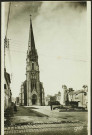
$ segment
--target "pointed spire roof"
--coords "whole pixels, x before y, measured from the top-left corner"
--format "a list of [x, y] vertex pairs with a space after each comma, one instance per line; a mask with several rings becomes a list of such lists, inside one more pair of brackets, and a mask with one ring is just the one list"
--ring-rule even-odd
[[35, 45], [33, 32], [32, 24], [31, 15], [30, 16], [30, 23], [29, 36], [28, 49], [30, 51], [34, 52], [35, 50]]
[[30, 59], [31, 60], [38, 61], [38, 57], [36, 48], [35, 47], [34, 37], [33, 32], [32, 24], [31, 15], [30, 16], [30, 24], [29, 35], [28, 48], [27, 55]]

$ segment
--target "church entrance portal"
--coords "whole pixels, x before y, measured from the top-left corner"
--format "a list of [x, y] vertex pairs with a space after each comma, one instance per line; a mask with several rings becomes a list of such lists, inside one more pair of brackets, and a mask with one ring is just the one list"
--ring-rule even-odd
[[32, 105], [36, 105], [37, 101], [37, 95], [35, 94], [33, 94], [32, 99]]

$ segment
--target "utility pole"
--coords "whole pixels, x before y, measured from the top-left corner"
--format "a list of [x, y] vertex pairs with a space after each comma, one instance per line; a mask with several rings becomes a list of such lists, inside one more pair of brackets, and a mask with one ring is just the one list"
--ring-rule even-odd
[[10, 13], [11, 1], [9, 4], [9, 9], [7, 22], [6, 33], [4, 41], [4, 70], [6, 68], [5, 65], [5, 58], [6, 52], [6, 48], [9, 48], [9, 39], [7, 39], [7, 34], [9, 21]]
[[83, 89], [82, 91], [82, 108], [83, 106]]
[[5, 65], [5, 58], [6, 52], [6, 48], [9, 48], [9, 38], [8, 40], [6, 36], [5, 35], [4, 44], [4, 68], [6, 68]]

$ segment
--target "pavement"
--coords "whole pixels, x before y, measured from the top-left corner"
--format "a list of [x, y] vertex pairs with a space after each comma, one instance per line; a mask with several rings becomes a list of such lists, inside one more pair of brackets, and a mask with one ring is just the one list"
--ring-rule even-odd
[[18, 111], [14, 113], [14, 115], [11, 119], [11, 125], [7, 127], [5, 127], [5, 135], [7, 134], [9, 135], [13, 134], [18, 135], [27, 135], [31, 133], [31, 135], [41, 135], [45, 134], [52, 135], [71, 135], [69, 134], [76, 135], [87, 135], [88, 130], [87, 127], [87, 123], [88, 123], [87, 119], [88, 113], [86, 112], [59, 112], [59, 110], [52, 110], [51, 111], [50, 106], [26, 106], [24, 107], [17, 107], [18, 109]]
[[76, 124], [72, 124], [72, 125], [71, 127], [69, 123], [67, 124], [63, 125], [65, 124], [42, 124], [26, 125], [18, 126], [5, 128], [5, 130], [4, 135], [14, 135], [12, 134], [17, 135], [72, 135], [70, 134], [75, 135], [87, 135], [87, 131], [86, 127], [80, 126], [79, 128], [78, 124], [76, 127]]
[[[51, 111], [50, 106], [31, 106], [35, 108], [37, 107], [37, 109], [31, 109], [35, 111], [36, 111], [45, 115], [48, 115], [48, 119], [47, 117], [48, 122], [55, 122], [68, 121], [74, 122], [78, 123], [76, 122], [85, 123], [87, 126], [88, 118], [88, 112], [59, 112], [58, 108], [57, 110], [52, 110]], [[25, 106], [25, 108], [31, 108], [29, 106]]]

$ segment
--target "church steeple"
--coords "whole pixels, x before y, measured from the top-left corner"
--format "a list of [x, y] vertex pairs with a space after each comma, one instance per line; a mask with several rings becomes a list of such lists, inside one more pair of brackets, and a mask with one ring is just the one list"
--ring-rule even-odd
[[30, 23], [29, 36], [28, 49], [28, 50], [33, 51], [35, 50], [35, 45], [33, 32], [32, 24], [31, 15], [30, 16]]
[[31, 58], [35, 57], [35, 58], [39, 57], [37, 55], [37, 51], [35, 47], [35, 44], [33, 30], [32, 25], [31, 14], [30, 16], [30, 24], [29, 35], [28, 48], [28, 56]]
[[35, 45], [34, 36], [33, 34], [32, 21], [30, 17], [30, 25], [29, 34], [28, 49], [27, 54], [26, 65], [27, 63], [26, 68], [26, 72], [27, 88], [26, 86], [27, 90], [27, 104], [28, 106], [33, 105], [44, 105], [44, 93], [43, 89], [44, 90], [42, 86], [41, 85], [40, 78], [40, 74], [38, 60], [38, 56], [37, 51]]

